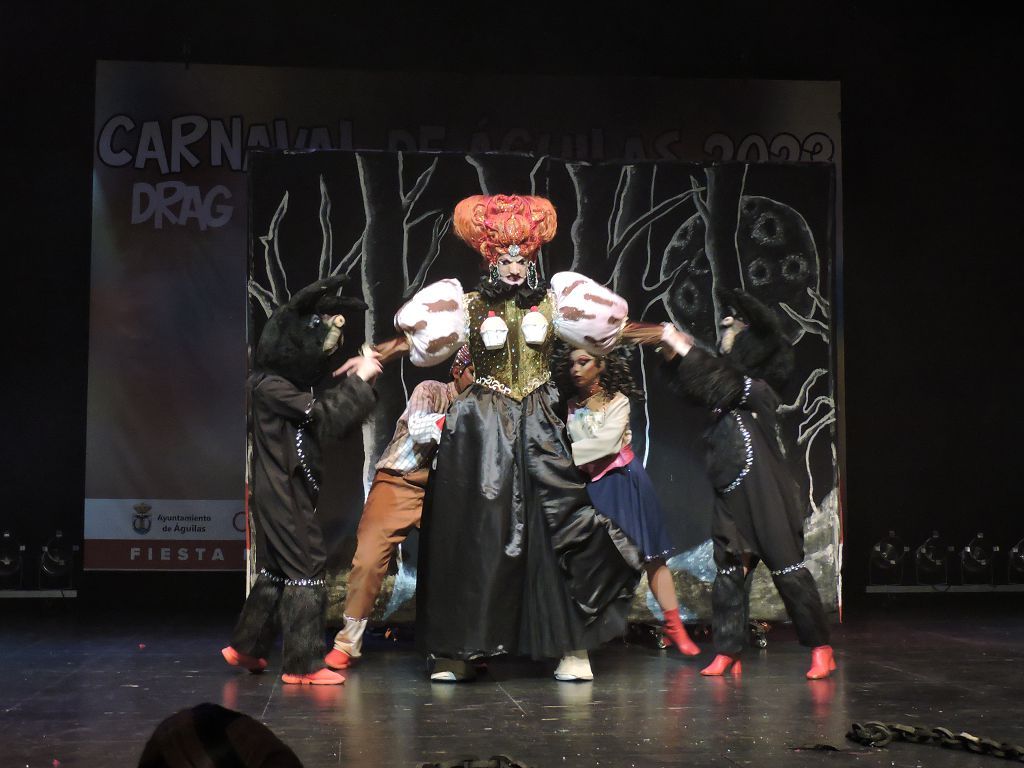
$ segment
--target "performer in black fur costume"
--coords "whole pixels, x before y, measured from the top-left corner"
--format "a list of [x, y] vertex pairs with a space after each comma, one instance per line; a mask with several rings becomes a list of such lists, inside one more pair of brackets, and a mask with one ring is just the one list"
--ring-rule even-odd
[[694, 339], [667, 324], [663, 336], [664, 367], [674, 391], [712, 409], [717, 418], [707, 434], [709, 472], [717, 495], [712, 527], [717, 574], [712, 593], [714, 637], [717, 656], [701, 674], [722, 675], [731, 666], [735, 675], [740, 672], [739, 658], [748, 633], [749, 597], [753, 570], [759, 560], [764, 560], [794, 624], [801, 644], [812, 648], [812, 665], [806, 676], [811, 679], [826, 678], [835, 667], [826, 618], [813, 577], [804, 563], [803, 535], [804, 507], [800, 502], [798, 486], [788, 470], [777, 436], [776, 412], [780, 401], [773, 388], [781, 386], [793, 370], [793, 352], [773, 312], [746, 292], [736, 291], [725, 296], [734, 309], [721, 322], [720, 357], [715, 357], [694, 346]]
[[344, 677], [324, 667], [324, 620], [326, 589], [323, 576], [326, 560], [322, 530], [315, 513], [321, 475], [320, 446], [324, 439], [339, 437], [362, 421], [376, 401], [371, 384], [381, 369], [375, 353], [350, 359], [335, 372], [340, 381], [316, 398], [311, 388], [331, 370], [331, 357], [342, 340], [343, 311], [367, 309], [362, 300], [334, 295], [346, 280], [343, 276], [324, 279], [300, 290], [269, 317], [256, 350], [254, 371], [249, 380], [252, 408], [253, 459], [252, 492], [261, 570], [239, 617], [230, 645], [221, 651], [227, 663], [258, 672], [267, 666], [266, 656], [279, 628], [283, 628], [283, 682], [305, 684], [336, 684], [344, 682]]

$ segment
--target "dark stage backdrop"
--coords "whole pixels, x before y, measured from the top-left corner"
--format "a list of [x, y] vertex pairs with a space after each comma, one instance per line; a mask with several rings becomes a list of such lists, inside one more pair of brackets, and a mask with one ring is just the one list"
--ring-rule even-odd
[[[838, 605], [840, 586], [840, 537], [830, 294], [835, 246], [833, 165], [808, 163], [707, 165], [673, 162], [589, 163], [526, 155], [320, 151], [316, 152], [258, 152], [250, 155], [250, 343], [256, 339], [269, 312], [293, 290], [329, 273], [348, 272], [369, 306], [363, 328], [356, 322], [346, 327], [349, 353], [365, 338], [375, 343], [395, 335], [392, 318], [408, 291], [444, 277], [458, 277], [469, 291], [479, 278], [479, 258], [451, 232], [451, 211], [458, 200], [471, 194], [518, 193], [550, 197], [559, 213], [558, 233], [540, 257], [542, 274], [574, 269], [606, 284], [628, 300], [632, 319], [674, 322], [711, 348], [715, 345], [716, 313], [713, 287], [743, 287], [776, 309], [796, 348], [798, 370], [782, 394], [781, 436], [806, 501], [808, 561], [828, 606]], [[684, 552], [670, 561], [681, 592], [685, 616], [709, 616], [709, 591], [714, 572], [709, 535], [712, 493], [704, 475], [700, 437], [707, 415], [682, 404], [662, 387], [651, 352], [640, 350], [633, 358], [634, 373], [649, 395], [645, 407], [633, 409], [634, 448], [644, 460], [668, 513], [672, 533]], [[426, 377], [445, 379], [446, 367], [419, 370], [404, 360], [388, 369], [377, 384], [381, 402], [359, 436], [329, 452], [320, 512], [332, 546], [333, 617], [340, 620], [340, 606], [366, 484], [414, 385]], [[408, 616], [415, 579], [415, 536], [377, 606], [377, 615]], [[764, 618], [782, 617], [782, 606], [763, 568], [755, 582], [754, 615]], [[642, 583], [634, 608], [637, 619], [658, 613], [656, 605]]]

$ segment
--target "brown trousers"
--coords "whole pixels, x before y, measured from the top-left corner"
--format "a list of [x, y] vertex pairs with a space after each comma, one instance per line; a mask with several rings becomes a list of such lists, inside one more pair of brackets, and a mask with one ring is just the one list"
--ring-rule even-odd
[[376, 471], [357, 530], [357, 545], [349, 577], [344, 616], [361, 620], [369, 617], [397, 546], [406, 539], [410, 530], [420, 525], [426, 484], [429, 476], [429, 469], [423, 468], [402, 475], [383, 470]]

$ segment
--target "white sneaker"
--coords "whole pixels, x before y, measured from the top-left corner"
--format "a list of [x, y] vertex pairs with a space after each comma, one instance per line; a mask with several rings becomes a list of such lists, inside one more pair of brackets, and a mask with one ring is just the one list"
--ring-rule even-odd
[[555, 678], [560, 681], [592, 681], [594, 677], [590, 664], [587, 650], [578, 650], [567, 653], [561, 660], [554, 674]]
[[432, 670], [430, 674], [430, 680], [436, 682], [464, 682], [473, 680], [476, 675], [476, 670], [469, 662], [445, 658], [437, 658], [431, 657]]

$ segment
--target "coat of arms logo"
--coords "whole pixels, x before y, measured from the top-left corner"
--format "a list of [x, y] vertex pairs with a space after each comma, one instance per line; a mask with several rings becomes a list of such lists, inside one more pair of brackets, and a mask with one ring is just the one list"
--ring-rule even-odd
[[134, 512], [132, 523], [133, 530], [140, 535], [148, 534], [152, 525], [151, 513], [152, 507], [145, 502], [141, 502], [133, 506]]

